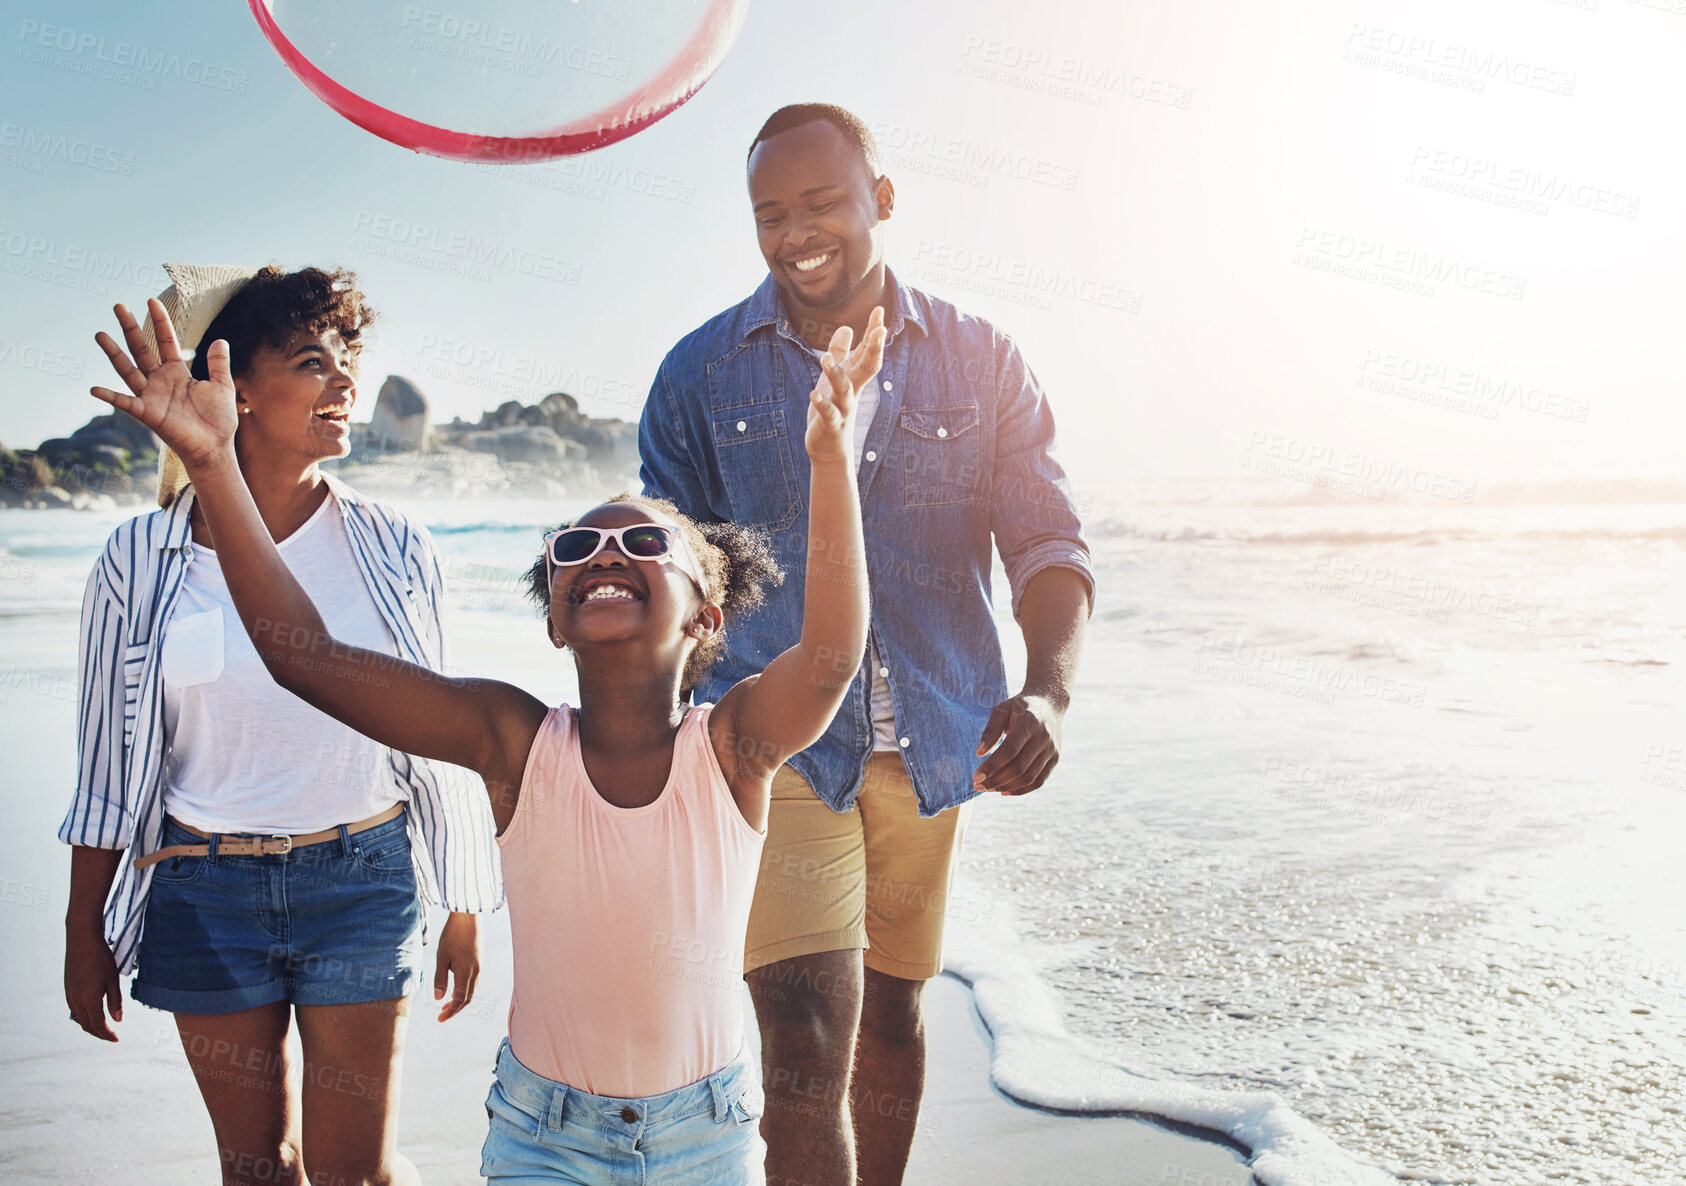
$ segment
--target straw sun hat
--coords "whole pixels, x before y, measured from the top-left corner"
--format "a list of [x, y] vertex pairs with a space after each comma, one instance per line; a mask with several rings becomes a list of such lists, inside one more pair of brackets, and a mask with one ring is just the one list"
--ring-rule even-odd
[[[163, 269], [172, 282], [158, 297], [169, 315], [179, 343], [186, 350], [195, 350], [207, 329], [229, 301], [261, 269], [249, 267], [222, 265], [201, 266], [165, 263]], [[158, 504], [167, 508], [188, 481], [185, 469], [179, 458], [166, 446], [160, 445]], [[144, 337], [156, 354], [157, 342], [150, 317], [139, 318]]]

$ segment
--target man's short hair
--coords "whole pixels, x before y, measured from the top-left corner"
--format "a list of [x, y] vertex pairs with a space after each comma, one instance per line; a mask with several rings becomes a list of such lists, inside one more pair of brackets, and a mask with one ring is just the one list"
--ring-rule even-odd
[[749, 147], [746, 160], [760, 143], [780, 133], [811, 122], [824, 121], [839, 129], [858, 148], [870, 180], [876, 181], [882, 172], [876, 141], [864, 122], [851, 112], [836, 105], [820, 103], [799, 103], [785, 106], [774, 112], [765, 122]]

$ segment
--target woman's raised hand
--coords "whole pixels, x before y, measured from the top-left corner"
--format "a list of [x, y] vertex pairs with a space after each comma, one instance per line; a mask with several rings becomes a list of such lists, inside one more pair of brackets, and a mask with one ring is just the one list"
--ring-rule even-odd
[[158, 346], [155, 354], [130, 309], [119, 303], [114, 310], [128, 347], [128, 354], [105, 332], [96, 333], [96, 341], [133, 395], [126, 395], [96, 385], [90, 394], [139, 420], [161, 438], [190, 470], [214, 459], [232, 443], [239, 422], [227, 342], [219, 339], [207, 348], [207, 381], [194, 380], [182, 356], [168, 313], [155, 297], [147, 303]]

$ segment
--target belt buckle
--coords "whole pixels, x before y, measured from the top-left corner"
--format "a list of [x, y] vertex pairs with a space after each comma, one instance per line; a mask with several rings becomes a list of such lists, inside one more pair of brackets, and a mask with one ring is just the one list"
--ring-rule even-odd
[[[265, 855], [286, 855], [293, 849], [293, 839], [291, 835], [281, 834], [274, 834], [264, 841], [265, 847]], [[271, 849], [267, 846], [277, 843], [281, 846], [277, 849]]]

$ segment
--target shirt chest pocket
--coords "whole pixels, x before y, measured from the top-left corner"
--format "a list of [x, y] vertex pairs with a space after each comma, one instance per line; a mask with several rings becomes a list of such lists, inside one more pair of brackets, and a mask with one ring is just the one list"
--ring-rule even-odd
[[922, 506], [969, 502], [980, 496], [983, 482], [982, 455], [982, 432], [977, 404], [967, 404], [928, 408], [903, 408], [899, 416], [900, 471], [906, 506]]
[[161, 672], [163, 681], [169, 686], [182, 688], [213, 681], [222, 675], [224, 664], [224, 622], [221, 608], [214, 608], [204, 612], [173, 618], [167, 626], [161, 654]]
[[747, 526], [782, 528], [794, 522], [802, 509], [786, 418], [786, 408], [761, 405], [730, 410], [716, 410], [711, 421], [713, 447], [732, 512], [732, 521]]

